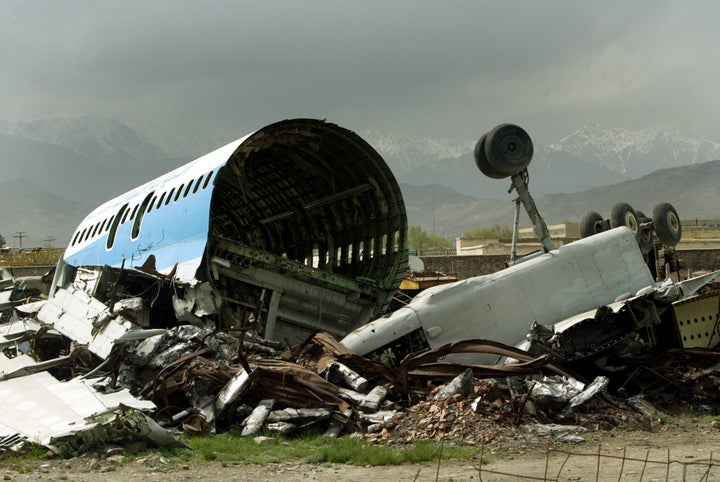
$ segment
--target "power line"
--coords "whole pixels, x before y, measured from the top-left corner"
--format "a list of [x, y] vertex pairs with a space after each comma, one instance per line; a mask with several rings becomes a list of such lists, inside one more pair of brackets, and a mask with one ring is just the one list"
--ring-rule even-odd
[[17, 239], [19, 239], [19, 249], [22, 249], [22, 241], [23, 237], [26, 237], [26, 233], [24, 232], [18, 231], [13, 237]]

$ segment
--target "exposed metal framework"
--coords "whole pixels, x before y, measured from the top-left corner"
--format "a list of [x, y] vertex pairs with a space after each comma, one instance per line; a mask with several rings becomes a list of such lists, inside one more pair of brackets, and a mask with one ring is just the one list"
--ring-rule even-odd
[[[356, 134], [329, 123], [299, 119], [280, 122], [264, 128], [250, 136], [233, 154], [216, 178], [210, 211], [210, 254], [218, 260], [233, 260], [231, 264], [214, 262], [215, 273], [224, 274], [237, 282], [259, 286], [266, 290], [251, 298], [268, 308], [272, 316], [271, 300], [282, 309], [282, 301], [278, 297], [300, 297], [305, 292], [302, 320], [293, 320], [309, 330], [322, 328], [339, 334], [355, 327], [384, 312], [406, 272], [408, 255], [406, 247], [407, 220], [402, 195], [391, 171], [377, 152]], [[342, 308], [312, 288], [284, 289], [284, 283], [270, 282], [271, 275], [262, 276], [261, 272], [280, 274], [302, 284], [331, 292], [345, 300]], [[274, 331], [276, 317], [270, 316], [266, 330]], [[277, 339], [278, 332], [264, 334]], [[248, 276], [251, 264], [254, 275]]]
[[[220, 311], [220, 325], [233, 327], [254, 319], [265, 337], [297, 342], [319, 329], [339, 336], [384, 313], [407, 270], [408, 254], [406, 247], [407, 218], [401, 192], [392, 172], [378, 153], [355, 133], [322, 120], [292, 119], [271, 124], [99, 206], [79, 224], [58, 268], [52, 289], [60, 288], [73, 279], [76, 268], [109, 266], [121, 270], [139, 270], [168, 277], [181, 286], [207, 281], [220, 295], [225, 305]], [[191, 311], [194, 300], [185, 300], [185, 304]], [[213, 310], [201, 316], [217, 314]]]

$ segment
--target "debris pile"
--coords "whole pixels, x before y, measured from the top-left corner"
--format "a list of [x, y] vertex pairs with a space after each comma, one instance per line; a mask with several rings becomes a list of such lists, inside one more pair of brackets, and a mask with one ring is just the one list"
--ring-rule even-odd
[[[257, 336], [258, 324], [253, 318], [237, 326], [219, 329], [213, 321], [212, 310], [199, 306], [210, 298], [199, 285], [180, 298], [168, 280], [153, 278], [152, 283], [132, 280], [138, 294], [120, 291], [115, 282], [100, 290], [84, 276], [56, 292], [51, 298], [4, 311], [13, 319], [0, 326], [0, 401], [6, 409], [0, 414], [0, 448], [14, 448], [27, 441], [41, 444], [58, 453], [75, 454], [97, 445], [143, 443], [163, 445], [183, 445], [177, 434], [212, 435], [237, 427], [244, 437], [266, 432], [289, 435], [314, 427], [330, 438], [357, 431], [373, 442], [404, 443], [419, 439], [448, 440], [463, 443], [486, 444], [499, 439], [514, 440], [532, 435], [520, 427], [535, 427], [533, 433], [555, 438], [552, 423], [568, 427], [611, 428], [619, 423], [643, 425], [657, 410], [644, 398], [613, 398], [608, 391], [654, 394], [666, 402], [684, 397], [700, 403], [717, 401], [720, 384], [719, 352], [704, 349], [671, 350], [652, 362], [639, 362], [621, 375], [608, 375], [586, 380], [548, 353], [531, 353], [493, 341], [467, 340], [406, 357], [395, 366], [354, 354], [327, 333], [319, 332], [292, 348]], [[479, 354], [505, 359], [504, 363], [470, 365], [445, 361], [448, 356]], [[573, 432], [570, 440], [579, 441], [578, 428]]]

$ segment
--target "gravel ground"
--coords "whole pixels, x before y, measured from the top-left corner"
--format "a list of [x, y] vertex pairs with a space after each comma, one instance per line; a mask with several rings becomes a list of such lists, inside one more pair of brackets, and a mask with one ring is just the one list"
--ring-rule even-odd
[[[65, 460], [28, 461], [3, 465], [3, 480], [57, 480], [90, 481], [99, 480], [125, 482], [132, 480], [165, 481], [170, 480], [241, 480], [325, 481], [390, 480], [396, 481], [473, 480], [491, 481], [510, 480], [551, 480], [574, 481], [613, 480], [629, 481], [694, 480], [719, 480], [720, 468], [715, 465], [720, 458], [720, 431], [710, 417], [681, 419], [676, 423], [651, 426], [646, 430], [601, 430], [582, 433], [584, 442], [570, 444], [552, 436], [525, 433], [514, 441], [503, 436], [478, 448], [476, 458], [469, 460], [442, 460], [438, 462], [388, 467], [362, 467], [338, 464], [310, 464], [294, 461], [261, 465], [213, 462], [198, 459], [190, 462], [167, 459], [155, 451], [147, 451], [129, 460], [123, 454], [104, 457], [89, 454]], [[481, 471], [478, 462], [482, 451], [485, 462]]]

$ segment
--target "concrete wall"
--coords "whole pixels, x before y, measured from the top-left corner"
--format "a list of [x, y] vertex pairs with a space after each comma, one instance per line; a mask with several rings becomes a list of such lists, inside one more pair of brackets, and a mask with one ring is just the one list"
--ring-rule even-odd
[[691, 271], [702, 270], [720, 270], [720, 249], [690, 249], [686, 250], [677, 250], [677, 256], [683, 263], [684, 269], [690, 269]]
[[[509, 255], [478, 255], [474, 256], [439, 256], [421, 257], [427, 271], [433, 271], [455, 276], [461, 279], [492, 273], [504, 268], [506, 263], [509, 259]], [[692, 250], [678, 250], [677, 254], [684, 264], [683, 273], [687, 268], [692, 271], [703, 270], [720, 270], [720, 249], [696, 249]]]
[[492, 273], [504, 268], [506, 263], [509, 259], [509, 255], [480, 255], [476, 256], [446, 256], [420, 257], [425, 265], [425, 270], [430, 271], [439, 272], [464, 279], [484, 274]]

